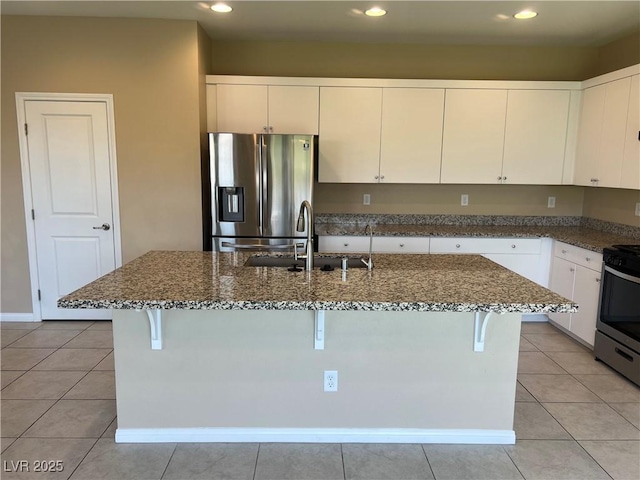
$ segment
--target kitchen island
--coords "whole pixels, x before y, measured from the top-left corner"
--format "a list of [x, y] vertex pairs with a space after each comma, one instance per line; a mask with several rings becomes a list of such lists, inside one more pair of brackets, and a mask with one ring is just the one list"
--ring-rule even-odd
[[[575, 304], [478, 255], [375, 255], [375, 270], [290, 272], [285, 268], [244, 266], [249, 254], [198, 252], [150, 252], [58, 301], [61, 308], [112, 308], [118, 417], [117, 442], [191, 442], [202, 441], [514, 443], [513, 420], [521, 313], [575, 312]], [[324, 371], [338, 371], [337, 392], [323, 392]]]

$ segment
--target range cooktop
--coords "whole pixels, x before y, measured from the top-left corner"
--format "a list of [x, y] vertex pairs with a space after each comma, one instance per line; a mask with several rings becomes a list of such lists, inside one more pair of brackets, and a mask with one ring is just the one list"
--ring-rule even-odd
[[613, 245], [612, 247], [622, 252], [628, 253], [636, 256], [640, 256], [640, 245]]

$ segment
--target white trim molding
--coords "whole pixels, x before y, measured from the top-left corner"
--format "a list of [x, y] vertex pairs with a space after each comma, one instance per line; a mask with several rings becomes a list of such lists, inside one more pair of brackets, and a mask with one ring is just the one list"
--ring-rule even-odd
[[115, 443], [157, 443], [222, 442], [226, 443], [243, 442], [343, 443], [430, 443], [453, 444], [515, 444], [516, 437], [513, 430], [453, 429], [371, 428], [219, 428], [117, 428], [115, 435]]
[[34, 313], [0, 313], [0, 322], [38, 322], [39, 320], [35, 318]]
[[25, 102], [30, 101], [105, 102], [107, 112], [108, 132], [109, 137], [111, 186], [112, 196], [112, 226], [114, 233], [115, 267], [122, 267], [121, 227], [117, 175], [117, 164], [115, 130], [115, 116], [113, 94], [56, 93], [42, 92], [15, 92], [17, 116], [23, 193], [27, 239], [32, 310], [33, 320], [20, 320], [24, 321], [42, 321], [42, 315], [40, 303], [38, 297], [39, 283], [38, 279], [37, 254], [35, 239], [35, 226], [31, 218], [31, 211], [33, 207], [31, 184], [31, 175], [28, 152], [27, 138], [23, 126], [26, 122]]

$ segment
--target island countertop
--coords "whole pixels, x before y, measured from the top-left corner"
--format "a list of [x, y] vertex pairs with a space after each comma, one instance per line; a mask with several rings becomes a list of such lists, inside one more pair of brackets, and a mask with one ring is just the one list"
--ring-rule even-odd
[[577, 311], [574, 303], [478, 255], [414, 255], [374, 254], [375, 268], [371, 271], [361, 268], [353, 268], [344, 273], [338, 269], [327, 273], [316, 268], [311, 272], [289, 272], [286, 268], [270, 267], [252, 267], [244, 265], [250, 254], [241, 252], [231, 253], [187, 251], [151, 251], [57, 301], [59, 308], [230, 310], [346, 310], [379, 311], [467, 312], [482, 311], [530, 313], [567, 312]]

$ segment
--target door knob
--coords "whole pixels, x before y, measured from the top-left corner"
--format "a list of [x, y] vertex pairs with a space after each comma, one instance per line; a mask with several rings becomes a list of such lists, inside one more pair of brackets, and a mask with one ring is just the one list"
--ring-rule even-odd
[[106, 231], [110, 230], [111, 227], [110, 224], [106, 223], [104, 223], [100, 226], [94, 226], [93, 229], [98, 230], [98, 229]]

